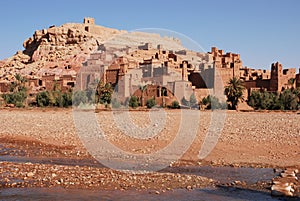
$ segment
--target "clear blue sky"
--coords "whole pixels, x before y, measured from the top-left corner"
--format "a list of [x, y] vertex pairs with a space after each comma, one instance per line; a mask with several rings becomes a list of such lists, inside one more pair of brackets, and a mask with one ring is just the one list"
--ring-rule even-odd
[[214, 1], [190, 0], [178, 1], [174, 0], [122, 1], [61, 0], [41, 1], [35, 0], [19, 1], [15, 0], [9, 1], [0, 1], [1, 34], [0, 41], [0, 59], [11, 56], [18, 50], [23, 50], [22, 44], [25, 39], [31, 36], [35, 30], [46, 28], [52, 25], [60, 25], [67, 22], [82, 22], [85, 16], [95, 17], [96, 24], [119, 29], [131, 30], [141, 28], [153, 27], [173, 30], [188, 36], [200, 44], [208, 52], [211, 46], [216, 46], [227, 51], [240, 53], [244, 64], [251, 67], [269, 69], [272, 62], [280, 61], [284, 67], [300, 67], [300, 0], [252, 0], [247, 1], [239, 0]]

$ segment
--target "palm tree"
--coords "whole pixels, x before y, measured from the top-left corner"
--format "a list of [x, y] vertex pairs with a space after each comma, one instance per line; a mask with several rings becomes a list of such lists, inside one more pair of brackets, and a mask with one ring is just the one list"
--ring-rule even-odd
[[238, 78], [236, 77], [234, 77], [230, 79], [227, 86], [225, 88], [225, 93], [227, 97], [227, 101], [231, 103], [231, 109], [235, 110], [237, 109], [237, 105], [239, 102], [244, 100], [243, 92], [244, 88], [243, 84], [242, 86], [242, 81]]
[[110, 83], [105, 83], [101, 81], [98, 84], [96, 92], [97, 98], [97, 102], [99, 102], [105, 104], [110, 104], [111, 100], [112, 92], [113, 94], [113, 89]]
[[147, 85], [142, 86], [141, 84], [139, 87], [139, 88], [141, 91], [141, 105], [143, 108], [144, 104], [144, 92], [146, 91], [147, 87]]

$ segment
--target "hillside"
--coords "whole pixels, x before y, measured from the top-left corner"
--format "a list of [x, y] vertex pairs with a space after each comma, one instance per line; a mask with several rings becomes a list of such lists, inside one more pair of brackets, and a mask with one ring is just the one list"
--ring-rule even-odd
[[[0, 81], [13, 81], [15, 74], [19, 73], [24, 76], [30, 78], [37, 78], [46, 75], [76, 75], [82, 64], [89, 56], [93, 52], [97, 51], [99, 45], [109, 41], [109, 46], [113, 46], [117, 48], [126, 47], [136, 47], [147, 42], [153, 43], [153, 45], [162, 44], [169, 49], [171, 48], [175, 50], [183, 49], [178, 40], [171, 38], [161, 37], [157, 34], [152, 34], [141, 32], [128, 32], [123, 30], [119, 30], [96, 25], [93, 18], [85, 18], [83, 23], [67, 23], [60, 26], [52, 26], [46, 29], [35, 31], [32, 37], [25, 40], [23, 44], [24, 49], [23, 51], [19, 51], [11, 57], [0, 62]], [[116, 40], [113, 38], [118, 35]]]

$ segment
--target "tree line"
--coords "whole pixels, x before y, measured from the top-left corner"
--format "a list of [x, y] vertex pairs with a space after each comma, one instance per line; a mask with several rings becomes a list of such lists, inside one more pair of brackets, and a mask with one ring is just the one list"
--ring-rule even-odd
[[[10, 84], [9, 93], [2, 94], [2, 97], [5, 103], [13, 105], [17, 107], [31, 106], [46, 107], [61, 107], [78, 106], [86, 104], [101, 104], [111, 108], [129, 107], [134, 108], [146, 106], [148, 109], [158, 105], [154, 97], [147, 100], [144, 106], [144, 93], [147, 89], [147, 85], [138, 87], [141, 92], [141, 97], [131, 96], [122, 102], [113, 96], [114, 89], [110, 84], [96, 81], [89, 86], [86, 90], [74, 90], [70, 89], [63, 92], [55, 83], [52, 90], [38, 92], [30, 103], [26, 103], [26, 100], [29, 99], [26, 84], [27, 80], [19, 74], [15, 74], [15, 81]], [[175, 100], [169, 105], [165, 105], [164, 93], [162, 90], [162, 105], [159, 107], [166, 107], [174, 109], [181, 108], [194, 108], [198, 109], [202, 108], [207, 109], [229, 109], [236, 110], [239, 103], [244, 101], [244, 91], [245, 89], [242, 82], [239, 78], [233, 77], [227, 84], [224, 92], [227, 98], [227, 101], [221, 101], [215, 96], [209, 95], [198, 102], [194, 92], [187, 100], [184, 96], [179, 102]], [[247, 101], [248, 105], [257, 110], [300, 110], [300, 88], [291, 88], [280, 92], [252, 91]]]

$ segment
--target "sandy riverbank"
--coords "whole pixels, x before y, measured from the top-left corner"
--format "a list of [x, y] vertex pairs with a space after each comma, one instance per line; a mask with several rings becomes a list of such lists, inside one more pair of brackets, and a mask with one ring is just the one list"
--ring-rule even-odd
[[[76, 132], [72, 109], [20, 109], [2, 109], [0, 113], [1, 122], [0, 127], [0, 145], [2, 159], [1, 166], [1, 186], [11, 187], [42, 186], [47, 187], [61, 185], [65, 187], [83, 187], [107, 189], [143, 189], [166, 190], [177, 188], [198, 188], [216, 185], [216, 181], [205, 177], [167, 172], [142, 174], [118, 172], [104, 167], [92, 158], [83, 145]], [[222, 166], [267, 167], [277, 168], [292, 167], [300, 167], [300, 115], [296, 113], [274, 112], [237, 112], [227, 111], [223, 130], [216, 146], [210, 154], [201, 161], [198, 156], [208, 128], [211, 123], [211, 111], [202, 111], [200, 115], [200, 124], [197, 130], [197, 134], [190, 147], [180, 160], [172, 164], [172, 166], [201, 166], [205, 165]], [[126, 151], [139, 154], [154, 152], [166, 146], [175, 136], [178, 130], [181, 116], [180, 110], [166, 110], [165, 126], [156, 137], [144, 139], [135, 139], [130, 136], [123, 135], [117, 128], [113, 113], [106, 111], [96, 113], [96, 117], [105, 132], [110, 142]], [[149, 118], [149, 113], [144, 111], [130, 113], [130, 120], [139, 127], [154, 126]], [[25, 163], [20, 160], [14, 162], [15, 158], [31, 158], [33, 163]], [[11, 161], [5, 163], [5, 157]]]
[[[221, 135], [215, 148], [203, 161], [211, 162], [215, 164], [238, 164], [268, 166], [275, 167], [300, 166], [300, 115], [296, 113], [274, 112], [235, 112], [227, 111], [223, 129]], [[71, 109], [54, 110], [50, 109], [42, 110], [35, 109], [29, 110], [21, 110], [14, 109], [10, 110], [0, 110], [0, 138], [9, 140], [14, 139], [28, 141], [35, 141], [51, 145], [73, 147], [72, 153], [83, 156], [88, 155], [76, 132], [73, 118], [73, 114]], [[181, 115], [179, 111], [167, 110], [166, 126], [160, 134], [152, 139], [142, 140], [138, 140], [123, 134], [117, 127], [111, 112], [102, 112], [95, 114], [111, 142], [125, 149], [134, 153], [139, 153], [155, 151], [168, 144], [174, 137], [178, 130]], [[200, 112], [200, 118], [197, 136], [191, 146], [182, 159], [189, 161], [198, 161], [198, 154], [200, 150], [208, 128], [211, 123], [211, 112]], [[132, 122], [137, 125], [142, 127], [150, 123], [149, 112], [133, 112], [131, 116]]]

